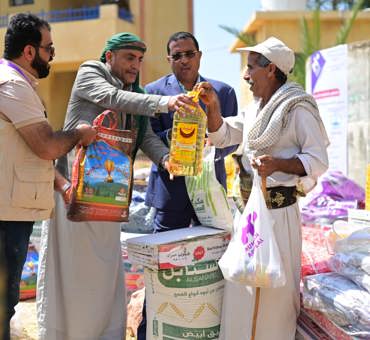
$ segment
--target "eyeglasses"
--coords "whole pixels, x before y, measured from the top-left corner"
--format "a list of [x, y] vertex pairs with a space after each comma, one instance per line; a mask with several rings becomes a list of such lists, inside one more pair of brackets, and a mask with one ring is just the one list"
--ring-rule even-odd
[[39, 48], [43, 48], [45, 51], [51, 55], [55, 55], [55, 47], [51, 45], [45, 46], [39, 45]]
[[48, 53], [53, 56], [55, 55], [55, 47], [51, 45], [44, 46], [40, 45], [31, 45], [34, 46], [36, 48], [41, 48], [43, 49]]
[[194, 58], [196, 54], [200, 52], [201, 51], [185, 51], [187, 52], [182, 52], [176, 53], [174, 54], [169, 56], [170, 59], [174, 61], [178, 61], [185, 57], [189, 59], [190, 59]]

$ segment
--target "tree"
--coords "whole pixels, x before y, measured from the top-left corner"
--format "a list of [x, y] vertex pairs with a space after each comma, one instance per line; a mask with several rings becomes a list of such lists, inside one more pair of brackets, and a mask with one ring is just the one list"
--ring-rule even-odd
[[[318, 8], [322, 10], [351, 10], [356, 5], [356, 1], [354, 0], [308, 0], [307, 3], [307, 8], [310, 9], [316, 9]], [[370, 0], [364, 0], [361, 9], [368, 8], [370, 7]]]
[[[344, 2], [349, 3], [353, 3], [353, 0], [342, 1], [338, 0], [327, 1], [323, 0], [313, 0], [310, 2], [314, 2], [318, 5], [312, 13], [312, 27], [310, 30], [307, 20], [303, 17], [300, 24], [301, 28], [301, 52], [296, 54], [296, 63], [292, 75], [290, 76], [290, 80], [295, 81], [305, 87], [305, 70], [306, 61], [310, 56], [314, 52], [321, 49], [320, 36], [321, 36], [320, 13], [324, 2], [336, 3], [336, 6]], [[359, 0], [353, 5], [350, 18], [344, 21], [338, 32], [337, 31], [336, 39], [332, 46], [346, 43], [349, 34], [353, 26], [353, 24], [360, 10], [364, 8], [364, 4], [370, 2], [370, 0]], [[251, 35], [230, 27], [220, 25], [221, 28], [237, 37], [248, 46], [254, 45], [255, 41], [254, 36]]]
[[223, 25], [219, 25], [220, 28], [233, 35], [239, 39], [248, 46], [255, 45], [256, 43], [256, 41], [253, 35], [247, 33], [242, 31], [239, 31], [238, 29]]

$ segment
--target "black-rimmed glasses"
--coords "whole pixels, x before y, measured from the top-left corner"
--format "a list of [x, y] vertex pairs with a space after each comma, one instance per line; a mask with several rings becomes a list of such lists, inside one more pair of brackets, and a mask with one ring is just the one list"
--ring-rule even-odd
[[174, 61], [178, 61], [182, 59], [184, 57], [190, 59], [194, 58], [196, 54], [200, 52], [201, 51], [184, 51], [186, 52], [182, 52], [176, 53], [174, 54], [169, 56], [170, 59]]

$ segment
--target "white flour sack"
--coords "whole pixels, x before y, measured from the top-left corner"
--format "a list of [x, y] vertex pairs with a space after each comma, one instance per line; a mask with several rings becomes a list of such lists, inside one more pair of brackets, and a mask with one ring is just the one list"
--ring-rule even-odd
[[147, 306], [147, 335], [148, 339], [157, 340], [175, 340], [184, 339], [215, 340], [219, 339], [224, 281], [220, 270], [216, 261], [210, 261], [184, 267], [167, 269], [158, 271], [145, 268], [144, 275], [145, 279]]

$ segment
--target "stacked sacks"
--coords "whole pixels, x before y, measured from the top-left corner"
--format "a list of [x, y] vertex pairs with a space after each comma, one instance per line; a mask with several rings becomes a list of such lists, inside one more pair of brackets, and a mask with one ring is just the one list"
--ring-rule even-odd
[[366, 290], [362, 289], [349, 279], [336, 273], [325, 273], [305, 277], [304, 281], [303, 300], [304, 307], [310, 309], [317, 310], [324, 314], [327, 318], [343, 329], [346, 333], [352, 336], [369, 339], [370, 335], [370, 295]]
[[222, 256], [230, 240], [230, 234], [223, 230], [200, 226], [189, 228], [183, 228], [135, 238], [127, 239], [127, 247], [130, 261], [144, 266], [144, 278], [146, 290], [147, 333], [148, 339], [218, 339], [219, 335], [224, 284], [223, 276], [217, 264], [217, 260]]
[[335, 247], [335, 254], [329, 261], [329, 267], [337, 273], [320, 274], [304, 277], [303, 301], [304, 307], [322, 312], [326, 317], [344, 330], [349, 335], [359, 338], [370, 338], [370, 267], [370, 228], [366, 228], [354, 232], [347, 238], [337, 241]]
[[347, 238], [336, 242], [335, 249], [335, 255], [330, 259], [329, 264], [332, 270], [350, 279], [370, 293], [370, 228], [364, 228], [366, 229], [359, 230], [355, 232]]

